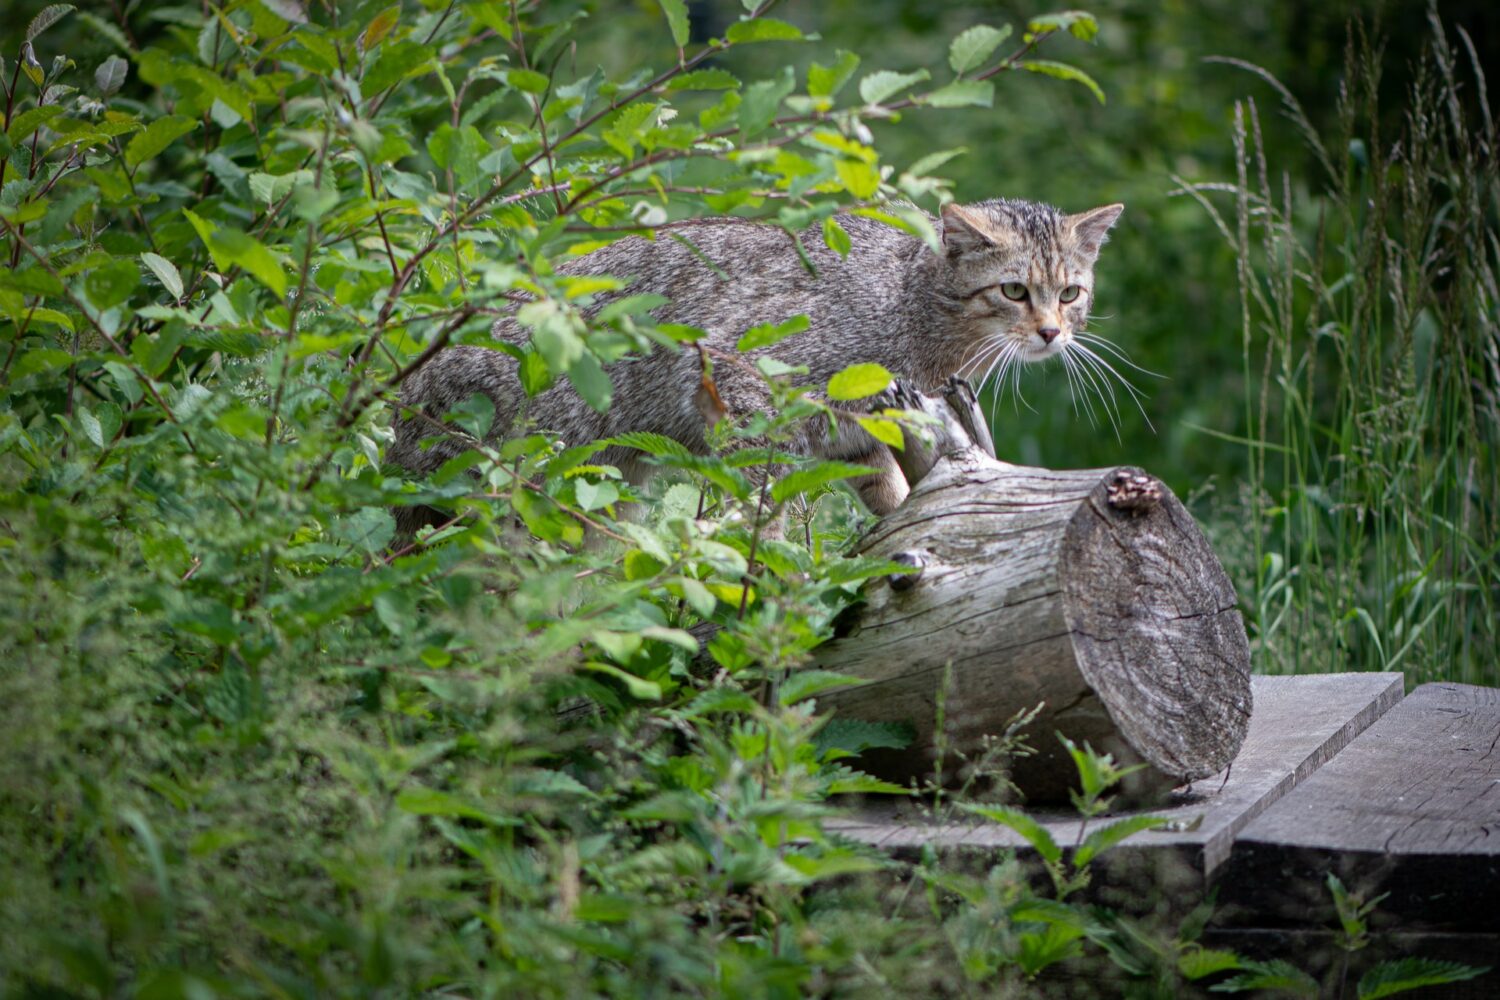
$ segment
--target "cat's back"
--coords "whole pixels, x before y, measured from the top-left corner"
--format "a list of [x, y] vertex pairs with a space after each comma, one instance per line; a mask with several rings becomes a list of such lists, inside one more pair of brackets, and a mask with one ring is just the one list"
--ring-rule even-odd
[[738, 333], [748, 326], [806, 312], [815, 322], [881, 313], [899, 296], [914, 254], [926, 248], [920, 241], [878, 221], [856, 216], [840, 216], [837, 221], [850, 237], [850, 252], [844, 257], [827, 246], [818, 228], [810, 227], [797, 237], [778, 227], [750, 221], [717, 220], [660, 230], [654, 239], [629, 237], [568, 263], [562, 270], [574, 274], [609, 274], [632, 281], [626, 294], [656, 293], [671, 301], [655, 313], [659, 319]]

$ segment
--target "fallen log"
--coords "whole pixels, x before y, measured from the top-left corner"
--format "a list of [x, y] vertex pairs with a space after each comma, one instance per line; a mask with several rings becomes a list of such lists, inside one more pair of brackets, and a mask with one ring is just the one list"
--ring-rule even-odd
[[917, 736], [907, 750], [867, 750], [861, 765], [883, 777], [904, 780], [932, 773], [939, 691], [947, 678], [943, 731], [949, 748], [971, 756], [1019, 710], [1044, 706], [1028, 731], [1036, 755], [1015, 760], [1011, 778], [1031, 802], [1066, 799], [1077, 771], [1053, 732], [1112, 754], [1123, 765], [1145, 764], [1125, 785], [1131, 798], [1151, 798], [1185, 782], [1219, 773], [1233, 760], [1247, 733], [1251, 708], [1248, 643], [1232, 585], [1195, 521], [1164, 483], [1133, 466], [1061, 472], [998, 462], [971, 387], [955, 380], [941, 397], [927, 397], [899, 385], [885, 404], [926, 411], [939, 422], [930, 442], [908, 437], [897, 458], [912, 490], [904, 503], [865, 534], [858, 551], [911, 565], [916, 572], [870, 583], [860, 604], [840, 621], [839, 637], [818, 649], [818, 665], [866, 679], [866, 684], [826, 694], [820, 706], [859, 720], [909, 722]]

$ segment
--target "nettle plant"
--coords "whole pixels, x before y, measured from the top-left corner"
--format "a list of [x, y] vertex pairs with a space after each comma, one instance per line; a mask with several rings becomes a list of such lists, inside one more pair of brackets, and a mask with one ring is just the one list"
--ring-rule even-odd
[[[691, 350], [698, 331], [653, 323], [651, 298], [626, 296], [586, 319], [590, 297], [622, 288], [622, 277], [559, 275], [557, 262], [629, 234], [671, 239], [684, 219], [731, 212], [847, 252], [837, 212], [860, 212], [932, 241], [924, 214], [949, 195], [936, 171], [957, 149], [902, 166], [882, 163], [868, 126], [912, 112], [989, 106], [998, 79], [1018, 69], [1094, 83], [1035, 51], [1059, 34], [1091, 39], [1096, 23], [1080, 11], [1037, 18], [1021, 32], [975, 25], [955, 38], [939, 71], [860, 73], [856, 54], [821, 51], [803, 74], [785, 66], [748, 82], [730, 70], [740, 48], [816, 41], [757, 5], [716, 38], [695, 43], [683, 0], [662, 0], [670, 41], [620, 77], [590, 67], [576, 44], [589, 7], [564, 3], [326, 4], [255, 0], [197, 7], [44, 8], [3, 50], [0, 154], [0, 545], [5, 551], [0, 687], [0, 962], [8, 988], [101, 996], [456, 991], [475, 996], [828, 993], [907, 983], [946, 989], [1033, 974], [1081, 946], [1050, 910], [1007, 911], [1018, 935], [963, 966], [927, 911], [808, 887], [892, 866], [823, 830], [838, 791], [899, 791], [849, 766], [861, 748], [900, 745], [899, 731], [816, 714], [816, 694], [850, 680], [806, 665], [864, 579], [904, 568], [844, 554], [861, 517], [838, 483], [861, 470], [779, 454], [799, 420], [866, 403], [891, 377], [866, 365], [820, 387], [763, 361], [774, 407], [717, 429], [709, 456], [649, 434], [630, 438], [667, 477], [647, 497], [595, 460], [602, 443], [569, 448], [524, 425], [492, 435], [493, 408], [476, 398], [446, 418], [474, 447], [421, 482], [383, 464], [400, 385], [447, 344], [516, 351], [529, 393], [566, 378], [592, 407], [609, 406], [608, 363], [646, 349]], [[449, 523], [416, 539], [396, 539], [391, 509], [420, 502], [452, 512]], [[532, 334], [524, 346], [491, 340], [493, 319], [513, 311]], [[83, 67], [67, 54], [83, 33], [117, 52]], [[1013, 864], [987, 883], [1008, 899], [1033, 899]], [[747, 347], [803, 332], [796, 322], [744, 332]], [[866, 428], [894, 441], [893, 416], [873, 414]], [[943, 905], [974, 923], [976, 911], [961, 893]]]

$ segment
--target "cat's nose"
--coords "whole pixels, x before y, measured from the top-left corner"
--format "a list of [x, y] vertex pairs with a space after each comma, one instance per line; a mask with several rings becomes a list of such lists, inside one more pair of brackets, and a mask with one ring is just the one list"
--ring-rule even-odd
[[1045, 327], [1038, 330], [1038, 334], [1044, 342], [1044, 344], [1051, 344], [1060, 334], [1060, 329], [1056, 327]]

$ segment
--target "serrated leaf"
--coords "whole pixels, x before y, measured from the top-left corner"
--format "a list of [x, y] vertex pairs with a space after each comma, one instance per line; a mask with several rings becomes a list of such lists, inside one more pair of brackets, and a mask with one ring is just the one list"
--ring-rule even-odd
[[859, 90], [861, 98], [865, 104], [878, 104], [900, 92], [916, 84], [930, 79], [930, 74], [925, 68], [911, 73], [903, 73], [887, 70], [880, 70], [867, 75], [860, 81]]
[[361, 46], [367, 52], [373, 49], [393, 31], [399, 21], [400, 7], [398, 5], [384, 9], [371, 20], [361, 36]]
[[97, 88], [102, 96], [108, 96], [119, 90], [123, 85], [127, 76], [129, 64], [126, 60], [116, 55], [111, 55], [96, 68], [95, 75], [95, 83]]
[[1185, 979], [1193, 981], [1224, 971], [1241, 968], [1241, 958], [1233, 952], [1195, 947], [1190, 947], [1183, 950], [1178, 957], [1178, 969]]
[[169, 115], [152, 122], [146, 129], [132, 137], [124, 152], [126, 166], [132, 170], [165, 150], [175, 141], [198, 127], [199, 122], [195, 119], [180, 115]]
[[1064, 30], [1084, 41], [1092, 41], [1097, 34], [1098, 28], [1096, 19], [1086, 11], [1070, 10], [1039, 16], [1028, 21], [1027, 31], [1029, 38]]
[[761, 324], [750, 328], [738, 340], [736, 349], [743, 352], [773, 345], [789, 336], [806, 331], [810, 322], [807, 315], [801, 314], [789, 318], [779, 323]]
[[13, 117], [6, 135], [12, 144], [19, 144], [28, 138], [48, 121], [63, 114], [64, 108], [58, 105], [44, 105], [46, 106], [32, 108]]
[[1075, 866], [1081, 868], [1125, 839], [1136, 833], [1161, 827], [1168, 822], [1164, 817], [1146, 815], [1126, 818], [1091, 832], [1079, 847], [1073, 859]]
[[847, 232], [835, 218], [831, 216], [824, 220], [822, 227], [825, 244], [842, 258], [847, 258], [852, 248], [852, 242]]
[[859, 56], [851, 52], [840, 50], [832, 66], [827, 67], [815, 62], [808, 67], [808, 94], [813, 97], [834, 97], [846, 84], [858, 67], [860, 62]]
[[175, 300], [181, 299], [184, 291], [184, 286], [177, 267], [170, 261], [156, 253], [144, 252], [140, 256], [142, 261]]
[[950, 45], [949, 62], [955, 73], [962, 74], [983, 64], [995, 50], [1013, 32], [1009, 24], [999, 29], [986, 25], [975, 25], [958, 34]]
[[874, 197], [879, 191], [880, 175], [875, 166], [861, 160], [840, 159], [835, 164], [835, 171], [840, 181], [848, 192], [857, 199], [864, 200]]
[[590, 660], [582, 665], [586, 669], [614, 677], [624, 685], [631, 696], [639, 700], [654, 701], [661, 700], [661, 686], [653, 682], [639, 677], [610, 664]]
[[989, 81], [976, 81], [958, 80], [931, 92], [924, 97], [924, 102], [932, 107], [947, 108], [972, 106], [992, 107], [995, 86]]
[[806, 492], [842, 479], [877, 473], [879, 470], [866, 466], [842, 462], [824, 461], [810, 468], [796, 470], [775, 483], [771, 491], [772, 499], [779, 503], [795, 495]]
[[1085, 72], [1071, 65], [1048, 60], [1028, 60], [1020, 64], [1023, 69], [1051, 76], [1059, 79], [1075, 81], [1087, 87], [1102, 105], [1106, 102], [1106, 97], [1099, 85]]
[[966, 803], [959, 803], [966, 810], [1001, 824], [1013, 830], [1031, 845], [1044, 860], [1055, 863], [1061, 859], [1062, 853], [1051, 834], [1035, 820], [1019, 811], [1003, 807], [974, 805]]
[[827, 389], [827, 394], [830, 399], [844, 401], [866, 398], [887, 388], [893, 380], [892, 374], [881, 365], [872, 363], [860, 363], [847, 367], [830, 378]]
[[73, 4], [53, 4], [44, 8], [30, 21], [25, 34], [25, 41], [29, 43], [35, 40], [39, 35], [68, 14], [76, 9]]
[[126, 301], [141, 279], [136, 265], [127, 259], [113, 259], [85, 274], [83, 285], [85, 293], [91, 302], [102, 311]]
[[681, 50], [689, 41], [689, 23], [687, 7], [685, 0], [657, 0], [667, 19], [672, 37], [676, 46]]
[[238, 267], [254, 277], [280, 297], [285, 297], [287, 286], [287, 276], [280, 260], [268, 249], [256, 239], [238, 230], [221, 228], [210, 239], [210, 245], [216, 252], [216, 258]]
[[869, 416], [856, 418], [861, 428], [872, 437], [889, 446], [904, 450], [904, 433], [900, 425], [895, 421], [888, 418]]
[[802, 31], [795, 26], [774, 18], [763, 17], [750, 20], [738, 21], [731, 25], [726, 33], [726, 38], [732, 43], [739, 44], [768, 41], [790, 40], [799, 40], [804, 37]]
[[1320, 985], [1307, 973], [1297, 968], [1286, 961], [1277, 959], [1264, 962], [1243, 962], [1241, 967], [1246, 971], [1209, 988], [1211, 992], [1241, 992], [1249, 990], [1276, 990], [1298, 996], [1312, 998], [1320, 995]]
[[814, 745], [820, 759], [830, 751], [841, 751], [848, 754], [857, 754], [867, 749], [885, 748], [890, 749], [904, 749], [911, 744], [915, 736], [913, 727], [908, 723], [886, 722], [876, 722], [847, 718], [833, 718], [814, 736]]
[[667, 85], [668, 91], [687, 90], [702, 91], [736, 89], [740, 87], [741, 81], [726, 70], [715, 68], [690, 71], [673, 78]]
[[1414, 957], [1382, 963], [1370, 969], [1358, 982], [1358, 1000], [1374, 1000], [1426, 986], [1438, 985], [1473, 979], [1490, 971], [1489, 967], [1470, 966], [1455, 962]]
[[604, 443], [636, 449], [658, 457], [667, 456], [689, 458], [693, 455], [686, 447], [674, 439], [653, 432], [633, 431], [618, 435]]
[[[747, 692], [728, 686], [711, 688], [696, 697], [683, 711], [688, 717], [697, 717], [720, 712], [733, 712], [754, 713], [759, 705]], [[712, 598], [709, 594], [710, 614], [712, 610]]]
[[967, 147], [959, 147], [951, 149], [937, 151], [922, 157], [908, 168], [907, 173], [916, 176], [925, 176], [952, 159], [968, 152]]
[[518, 90], [532, 94], [540, 94], [546, 92], [550, 81], [545, 75], [534, 70], [523, 68], [514, 68], [506, 71], [506, 80], [508, 84]]
[[500, 826], [515, 826], [521, 823], [519, 819], [497, 815], [447, 792], [423, 786], [405, 788], [396, 795], [395, 804], [401, 810], [413, 815], [437, 817], [465, 818]]

